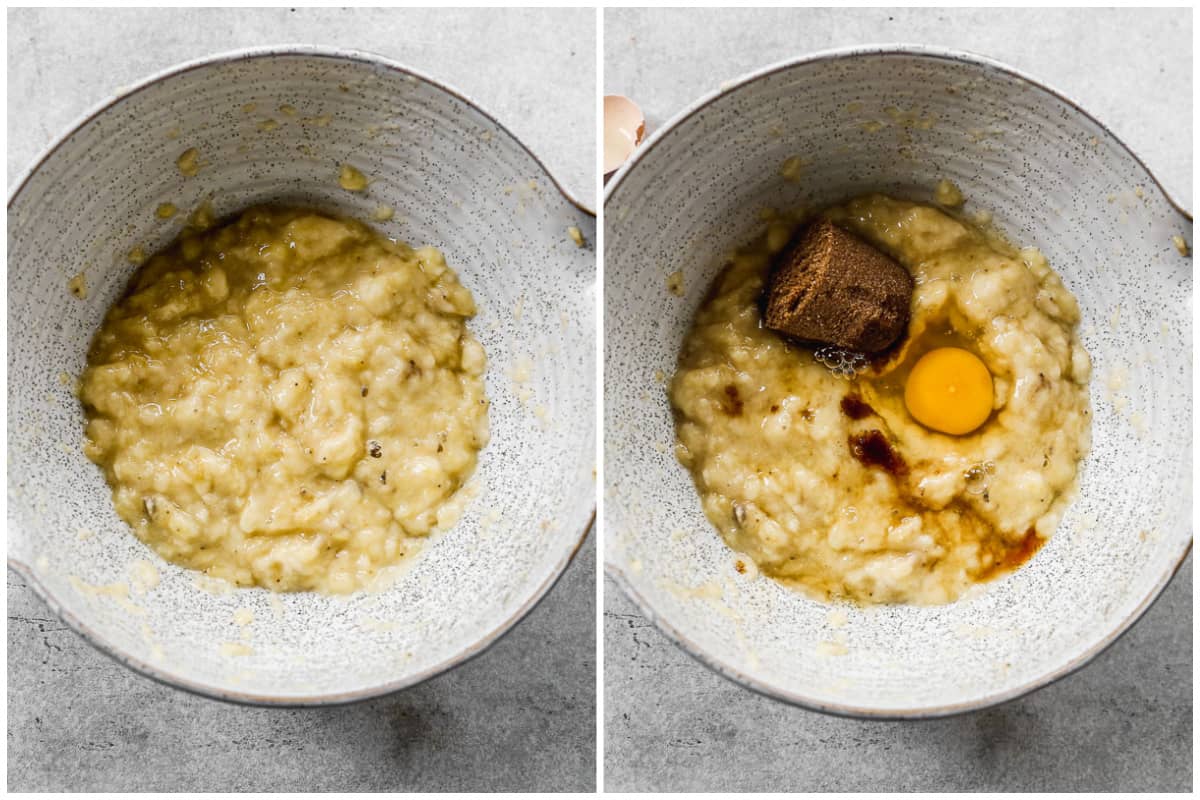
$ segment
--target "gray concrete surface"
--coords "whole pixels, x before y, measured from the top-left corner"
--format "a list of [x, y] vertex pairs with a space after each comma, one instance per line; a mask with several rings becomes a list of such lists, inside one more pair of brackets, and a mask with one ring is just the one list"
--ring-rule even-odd
[[[56, 619], [16, 575], [8, 575], [8, 789], [16, 791], [239, 791], [592, 790], [595, 776], [595, 541], [590, 537], [563, 579], [538, 608], [492, 649], [457, 670], [397, 695], [348, 707], [313, 710], [249, 709], [191, 696], [137, 676], [92, 649]], [[524, 140], [576, 193], [594, 195], [595, 29], [593, 11], [291, 10], [285, 9], [165, 10], [22, 10], [8, 12], [8, 175], [10, 183], [55, 135], [112, 89], [180, 61], [241, 46], [289, 42], [320, 43], [377, 51], [443, 78], [479, 101]]]
[[[1030, 696], [990, 710], [935, 722], [868, 722], [835, 718], [792, 708], [751, 693], [708, 671], [661, 635], [609, 580], [605, 586], [605, 781], [607, 790], [946, 791], [1186, 791], [1192, 787], [1192, 568], [1190, 558], [1160, 600], [1130, 633], [1084, 670]], [[642, 105], [652, 128], [725, 80], [790, 56], [841, 45], [886, 42], [937, 44], [984, 53], [1014, 65], [1071, 94], [1137, 151], [1180, 203], [1192, 208], [1192, 36], [1190, 11], [1074, 11], [933, 9], [694, 10], [621, 9], [605, 11], [605, 92], [626, 94]]]

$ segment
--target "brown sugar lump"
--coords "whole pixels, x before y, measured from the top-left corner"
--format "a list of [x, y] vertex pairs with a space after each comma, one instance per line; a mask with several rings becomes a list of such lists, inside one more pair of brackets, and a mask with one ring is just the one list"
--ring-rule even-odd
[[766, 327], [805, 341], [834, 345], [858, 352], [873, 353], [886, 349], [904, 333], [908, 320], [914, 281], [907, 270], [887, 255], [823, 217], [809, 225], [794, 245], [783, 252], [773, 269], [768, 285], [765, 321]]

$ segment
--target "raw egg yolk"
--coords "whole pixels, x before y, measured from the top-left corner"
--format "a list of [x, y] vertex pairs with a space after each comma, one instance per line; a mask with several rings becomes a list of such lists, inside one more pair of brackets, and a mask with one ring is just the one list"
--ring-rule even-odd
[[972, 353], [956, 347], [943, 347], [932, 350], [921, 357], [913, 367], [905, 385], [904, 398], [909, 413], [924, 426], [943, 433], [958, 435], [970, 433], [986, 421], [993, 408], [993, 387], [991, 375], [982, 361]]

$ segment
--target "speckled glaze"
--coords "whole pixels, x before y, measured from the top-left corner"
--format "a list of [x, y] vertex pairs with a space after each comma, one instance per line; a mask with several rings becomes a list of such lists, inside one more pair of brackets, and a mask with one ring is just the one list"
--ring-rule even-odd
[[[594, 220], [564, 194], [537, 159], [500, 124], [461, 95], [411, 70], [373, 55], [298, 46], [237, 52], [170, 69], [96, 108], [40, 158], [9, 199], [8, 266], [9, 375], [8, 558], [69, 625], [116, 659], [156, 679], [204, 694], [244, 702], [288, 704], [342, 703], [410, 686], [478, 654], [520, 619], [549, 590], [583, 540], [594, 510]], [[431, 542], [392, 588], [342, 597], [205, 588], [195, 573], [164, 562], [134, 537], [114, 513], [102, 473], [82, 454], [82, 409], [59, 375], [79, 376], [90, 338], [133, 270], [126, 255], [137, 244], [152, 253], [179, 233], [188, 212], [208, 198], [219, 216], [259, 202], [301, 203], [367, 220], [380, 205], [395, 207], [394, 220], [372, 224], [387, 235], [418, 245], [435, 244], [474, 295], [480, 312], [469, 325], [486, 350], [491, 442], [482, 452], [460, 523]], [[140, 559], [152, 563], [162, 580], [144, 594], [85, 588], [129, 583]], [[338, 167], [347, 161], [372, 179], [366, 193], [349, 193], [338, 186]], [[188, 179], [176, 167], [177, 156], [195, 146], [205, 167]], [[83, 301], [67, 292], [68, 278], [83, 271], [89, 291]], [[157, 219], [154, 209], [167, 201], [181, 209], [171, 220]], [[527, 359], [529, 378], [518, 385], [512, 375]], [[580, 227], [588, 244], [579, 248], [567, 232]]]
[[[830, 52], [763, 69], [701, 100], [663, 127], [608, 186], [605, 202], [605, 517], [607, 569], [643, 611], [682, 647], [718, 672], [758, 692], [818, 710], [855, 716], [922, 717], [951, 714], [1000, 702], [1046, 684], [1087, 662], [1137, 620], [1174, 574], [1191, 545], [1191, 259], [1177, 252], [1172, 236], [1192, 240], [1191, 217], [1172, 202], [1137, 158], [1110, 132], [1065, 97], [985, 57], [925, 48], [888, 46]], [[728, 252], [756, 235], [762, 206], [822, 205], [876, 189], [927, 202], [942, 177], [955, 181], [968, 197], [966, 212], [986, 209], [1015, 243], [1039, 247], [1081, 302], [1083, 340], [1092, 358], [1093, 449], [1083, 466], [1079, 494], [1056, 534], [1026, 566], [946, 607], [859, 607], [820, 604], [769, 580], [737, 574], [733, 554], [706, 519], [690, 476], [675, 460], [673, 423], [662, 377], [670, 374], [689, 322]], [[781, 164], [794, 155], [809, 161], [797, 183], [780, 177]], [[668, 293], [665, 277], [683, 271], [685, 296]], [[933, 122], [904, 127], [896, 114]]]

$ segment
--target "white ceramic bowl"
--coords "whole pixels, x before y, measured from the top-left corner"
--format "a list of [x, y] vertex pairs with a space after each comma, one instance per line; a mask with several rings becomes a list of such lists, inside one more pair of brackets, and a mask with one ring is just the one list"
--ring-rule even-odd
[[[1015, 71], [979, 56], [915, 47], [870, 47], [825, 53], [764, 69], [696, 102], [654, 135], [607, 187], [605, 205], [605, 567], [643, 611], [682, 647], [718, 672], [752, 689], [813, 709], [851, 715], [891, 717], [939, 716], [994, 704], [1040, 687], [1087, 662], [1136, 621], [1166, 585], [1189, 550], [1191, 539], [1191, 260], [1177, 252], [1172, 236], [1191, 242], [1191, 218], [1171, 201], [1142, 163], [1111, 132], [1064, 96]], [[826, 606], [769, 580], [736, 574], [732, 552], [705, 518], [690, 477], [673, 456], [674, 431], [667, 396], [655, 372], [672, 373], [683, 335], [727, 253], [757, 234], [762, 206], [823, 205], [874, 189], [927, 200], [942, 177], [956, 181], [968, 198], [967, 210], [988, 209], [1012, 240], [1040, 248], [1082, 304], [1082, 338], [1093, 359], [1093, 448], [1083, 467], [1079, 495], [1056, 534], [1027, 565], [960, 602], [942, 607], [841, 607], [846, 623]], [[783, 180], [780, 167], [792, 155], [809, 161], [798, 184]], [[678, 299], [667, 291], [665, 277], [682, 269], [686, 294]], [[845, 641], [845, 655], [823, 643]]]
[[[439, 673], [483, 650], [532, 608], [555, 582], [584, 538], [594, 507], [594, 220], [561, 191], [539, 161], [497, 121], [459, 94], [418, 73], [374, 55], [300, 47], [235, 52], [173, 68], [100, 105], [41, 156], [8, 201], [9, 445], [8, 560], [64, 620], [99, 648], [148, 676], [203, 694], [245, 702], [303, 704], [351, 701], [399, 689]], [[197, 585], [196, 573], [165, 563], [133, 536], [114, 513], [102, 473], [82, 455], [82, 409], [59, 375], [79, 376], [92, 333], [132, 272], [125, 255], [137, 244], [152, 252], [176, 236], [188, 212], [208, 197], [220, 216], [262, 201], [303, 203], [368, 220], [380, 204], [395, 207], [395, 219], [376, 226], [391, 237], [439, 247], [477, 301], [479, 314], [469, 325], [486, 349], [491, 441], [481, 454], [464, 516], [453, 529], [433, 540], [393, 589], [339, 598], [241, 589], [223, 594]], [[373, 180], [365, 194], [343, 191], [336, 180], [342, 162], [353, 164]], [[132, 564], [150, 560], [162, 581], [143, 595], [133, 590]], [[207, 164], [195, 178], [183, 178], [174, 160], [192, 146]], [[68, 278], [83, 272], [88, 294], [82, 302], [67, 291]], [[515, 385], [512, 374], [521, 359], [533, 365], [527, 384]], [[166, 222], [154, 214], [164, 201], [182, 212]], [[235, 624], [234, 615], [245, 608], [254, 616], [250, 625]], [[589, 245], [580, 248], [567, 232], [580, 227]]]

